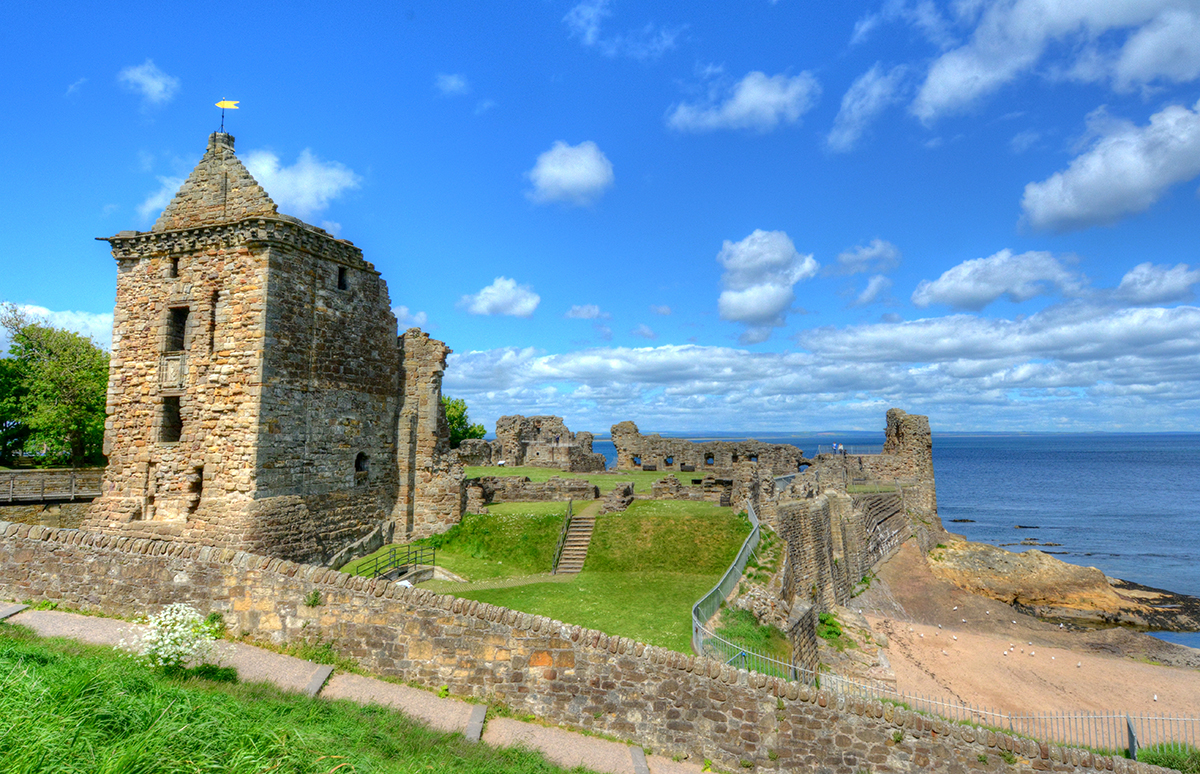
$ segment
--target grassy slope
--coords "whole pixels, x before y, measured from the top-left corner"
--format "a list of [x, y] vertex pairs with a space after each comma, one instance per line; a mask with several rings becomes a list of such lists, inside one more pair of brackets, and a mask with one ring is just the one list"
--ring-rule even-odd
[[169, 679], [109, 650], [61, 640], [42, 640], [21, 627], [0, 623], [0, 762], [4, 772], [33, 772], [170, 774], [190, 772], [301, 774], [336, 771], [380, 774], [449, 771], [483, 774], [546, 774], [563, 771], [536, 754], [516, 748], [498, 749], [465, 741], [461, 735], [435, 732], [394, 711], [376, 706], [363, 707], [344, 701], [317, 701], [262, 685], [227, 685], [192, 679], [184, 683]]
[[636, 493], [649, 493], [653, 483], [668, 475], [674, 475], [685, 485], [690, 485], [693, 479], [703, 478], [705, 472], [699, 471], [692, 473], [668, 472], [625, 471], [616, 473], [572, 473], [550, 468], [528, 466], [524, 467], [478, 467], [472, 466], [465, 469], [465, 477], [470, 478], [488, 476], [524, 476], [535, 482], [543, 482], [554, 476], [572, 479], [583, 479], [599, 487], [602, 494], [608, 492], [619, 483], [632, 482]]
[[713, 586], [731, 562], [749, 529], [745, 519], [710, 503], [659, 501], [635, 501], [625, 513], [608, 514], [598, 518], [584, 571], [569, 583], [541, 583], [506, 588], [458, 591], [456, 595], [537, 614], [690, 653], [690, 606]]
[[[471, 580], [508, 577], [549, 572], [566, 510], [566, 503], [548, 502], [544, 503], [512, 503], [491, 505], [487, 515], [466, 514], [460, 523], [443, 534], [415, 542], [414, 545], [430, 545], [437, 548], [436, 564]], [[375, 553], [350, 563], [342, 568], [343, 572], [354, 573], [378, 554], [386, 552], [391, 546], [385, 546]]]

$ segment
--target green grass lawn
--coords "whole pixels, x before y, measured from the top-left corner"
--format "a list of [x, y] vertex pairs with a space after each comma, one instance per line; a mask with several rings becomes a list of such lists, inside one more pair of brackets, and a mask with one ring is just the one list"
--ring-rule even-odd
[[716, 583], [720, 575], [667, 572], [594, 572], [586, 569], [570, 581], [563, 583], [538, 583], [502, 588], [459, 592], [454, 595], [526, 612], [544, 615], [554, 619], [686, 653], [691, 653], [691, 606]]
[[534, 482], [543, 482], [554, 476], [573, 479], [583, 479], [599, 487], [602, 494], [610, 491], [619, 483], [633, 482], [635, 493], [649, 493], [653, 483], [668, 475], [674, 475], [685, 485], [690, 485], [693, 479], [703, 479], [704, 471], [688, 473], [657, 471], [626, 471], [614, 473], [574, 473], [548, 468], [528, 466], [516, 467], [470, 466], [465, 469], [466, 478], [489, 476], [516, 476], [527, 477]]
[[566, 771], [549, 763], [539, 754], [516, 748], [500, 749], [466, 741], [461, 735], [436, 732], [394, 711], [376, 705], [364, 707], [345, 701], [316, 700], [263, 685], [215, 683], [200, 679], [176, 680], [151, 670], [109, 649], [52, 639], [41, 639], [22, 627], [0, 623], [0, 770], [24, 774], [177, 774], [200, 772], [298, 774], [329, 772], [368, 774], [411, 774], [446, 771], [474, 774], [548, 774]]
[[[495, 504], [489, 507], [490, 514], [465, 514], [460, 522], [445, 533], [417, 541], [412, 544], [437, 548], [436, 564], [472, 581], [549, 572], [568, 504], [560, 502]], [[341, 571], [355, 574], [376, 556], [387, 552], [392, 546], [385, 546], [377, 552], [347, 564]]]
[[692, 604], [716, 583], [732, 561], [750, 528], [746, 519], [712, 503], [677, 501], [635, 501], [627, 511], [598, 516], [584, 571], [563, 583], [538, 583], [495, 589], [454, 588], [452, 584], [437, 584], [437, 590], [567, 622], [683, 652], [690, 652]]

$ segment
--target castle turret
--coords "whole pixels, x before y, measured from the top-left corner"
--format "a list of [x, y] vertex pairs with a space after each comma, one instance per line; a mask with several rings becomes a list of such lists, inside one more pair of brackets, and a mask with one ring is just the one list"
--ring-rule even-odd
[[[398, 425], [405, 397], [396, 324], [385, 282], [354, 245], [283, 213], [235, 155], [233, 136], [214, 132], [200, 161], [149, 232], [125, 231], [106, 239], [119, 266], [105, 440], [109, 460], [102, 497], [92, 505], [87, 528], [136, 536], [165, 537], [237, 548], [296, 560], [322, 561], [389, 519], [398, 508]], [[426, 376], [440, 384], [441, 369]], [[409, 487], [406, 498], [421, 496]]]

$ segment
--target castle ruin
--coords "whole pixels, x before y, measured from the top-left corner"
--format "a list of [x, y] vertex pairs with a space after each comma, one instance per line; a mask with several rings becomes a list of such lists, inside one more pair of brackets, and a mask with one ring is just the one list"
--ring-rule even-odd
[[571, 472], [603, 472], [607, 466], [603, 455], [592, 451], [593, 433], [583, 431], [573, 432], [568, 429], [561, 417], [547, 415], [527, 417], [519, 415], [505, 415], [496, 421], [496, 437], [494, 441], [472, 440], [464, 441], [458, 448], [459, 457], [466, 465], [493, 465], [503, 461], [505, 465], [555, 468]]
[[149, 232], [125, 231], [106, 239], [117, 262], [117, 287], [104, 450], [109, 459], [101, 497], [92, 504], [84, 529], [130, 537], [166, 539], [239, 549], [296, 561], [320, 563], [374, 530], [414, 537], [441, 531], [461, 518], [463, 470], [450, 451], [440, 385], [449, 348], [415, 328], [399, 336], [385, 281], [354, 244], [280, 212], [235, 155], [232, 135], [212, 133], [205, 154]]
[[634, 422], [625, 421], [611, 426], [611, 437], [617, 451], [617, 467], [621, 470], [711, 472], [720, 477], [730, 478], [739, 464], [755, 463], [777, 475], [796, 473], [809, 463], [799, 448], [786, 444], [771, 444], [753, 440], [741, 441], [712, 441], [694, 442], [680, 439], [664, 438], [658, 434], [642, 435]]

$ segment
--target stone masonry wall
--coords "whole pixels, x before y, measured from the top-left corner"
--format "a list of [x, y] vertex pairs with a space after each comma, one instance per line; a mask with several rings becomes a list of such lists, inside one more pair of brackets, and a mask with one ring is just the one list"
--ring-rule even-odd
[[484, 505], [507, 502], [533, 502], [542, 501], [565, 502], [572, 500], [590, 501], [599, 498], [599, 488], [582, 479], [565, 479], [555, 476], [544, 482], [533, 482], [527, 477], [509, 476], [505, 477], [483, 477], [465, 480], [468, 502]]
[[[533, 615], [321, 568], [229, 550], [0, 522], [0, 598], [58, 601], [70, 607], [122, 615], [142, 614], [176, 601], [223, 614], [230, 630], [279, 644], [320, 638], [373, 672], [507, 706], [550, 723], [601, 733], [653, 748], [660, 754], [712, 759], [715, 767], [727, 770], [859, 772], [863, 770], [948, 773], [979, 769], [979, 755], [1010, 772], [1110, 770], [1121, 772], [1157, 772], [1157, 767], [1048, 745], [926, 717], [890, 704], [854, 699], [742, 670]], [[319, 590], [323, 604], [309, 608], [304, 597]], [[1001, 751], [1017, 756], [1010, 767], [998, 762]]]
[[496, 439], [492, 442], [491, 460], [495, 462], [502, 460], [509, 466], [530, 466], [555, 468], [571, 472], [593, 472], [606, 470], [604, 455], [592, 452], [593, 434], [586, 432], [570, 432], [561, 417], [506, 415], [496, 421]]
[[441, 383], [450, 349], [443, 343], [412, 327], [399, 338], [402, 401], [397, 428], [399, 489], [393, 514], [402, 535], [409, 540], [443, 532], [461, 520], [465, 499], [463, 483], [463, 467], [449, 445], [449, 428], [441, 402]]
[[611, 426], [611, 436], [617, 451], [617, 467], [621, 470], [640, 470], [652, 465], [658, 471], [680, 471], [682, 466], [690, 466], [702, 476], [704, 472], [712, 472], [723, 478], [732, 478], [738, 463], [755, 462], [778, 475], [794, 473], [808, 463], [801, 450], [793, 446], [784, 444], [771, 444], [754, 441], [722, 442], [692, 442], [687, 440], [663, 438], [659, 434], [642, 435], [634, 422], [627, 421]]

